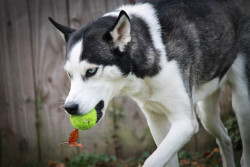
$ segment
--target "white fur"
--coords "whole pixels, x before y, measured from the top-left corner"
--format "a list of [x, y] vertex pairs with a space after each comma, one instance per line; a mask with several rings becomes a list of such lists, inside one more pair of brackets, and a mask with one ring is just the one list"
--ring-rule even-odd
[[229, 79], [232, 86], [232, 105], [234, 110], [236, 114], [242, 140], [243, 150], [241, 162], [241, 166], [244, 167], [249, 167], [250, 165], [250, 135], [249, 131], [250, 127], [250, 124], [248, 123], [250, 119], [250, 100], [249, 93], [247, 88], [247, 84], [244, 67], [246, 66], [245, 61], [243, 57], [243, 54], [239, 54], [237, 58], [233, 64], [230, 70], [230, 75]]
[[234, 167], [235, 165], [233, 160], [233, 156], [232, 145], [226, 129], [224, 127], [220, 119], [220, 111], [218, 106], [219, 96], [219, 89], [227, 80], [232, 87], [232, 105], [237, 117], [238, 122], [240, 129], [243, 146], [243, 153], [241, 161], [241, 166], [246, 167], [250, 166], [250, 142], [250, 137], [249, 133], [250, 125], [246, 123], [250, 120], [250, 101], [248, 91], [246, 78], [244, 68], [245, 70], [245, 61], [242, 54], [239, 54], [229, 70], [225, 76], [219, 84], [217, 79], [211, 80], [210, 82], [206, 83], [194, 91], [195, 101], [202, 100], [198, 102], [198, 114], [200, 118], [202, 123], [207, 130], [209, 132], [216, 137], [216, 140], [220, 148], [220, 152], [222, 156], [223, 163], [223, 167]]
[[[159, 146], [164, 139], [168, 133], [171, 126], [171, 122], [169, 120], [166, 115], [160, 114], [153, 111], [155, 110], [145, 109], [143, 111], [146, 117], [147, 121], [149, 127], [154, 140], [157, 146]], [[172, 157], [165, 166], [166, 167], [177, 167], [179, 166], [177, 153], [172, 156]]]
[[[186, 93], [177, 62], [173, 60], [173, 61], [166, 63], [164, 67], [159, 74], [154, 77], [145, 79], [141, 86], [142, 90], [132, 96], [139, 104], [145, 112], [146, 117], [150, 128], [158, 146], [154, 153], [145, 161], [144, 167], [159, 166], [178, 166], [176, 155], [177, 151], [186, 143], [188, 142], [193, 134], [197, 132], [198, 126], [192, 107], [188, 94]], [[162, 118], [166, 117], [165, 121], [169, 120], [172, 125], [168, 133], [167, 133], [169, 125], [162, 129], [156, 129], [158, 122], [154, 119], [157, 115], [161, 115]], [[164, 131], [168, 134], [164, 137], [161, 136]]]
[[220, 91], [219, 90], [215, 92], [214, 92], [206, 97], [204, 100], [198, 102], [197, 107], [198, 105], [198, 109], [197, 111], [198, 115], [201, 120], [202, 123], [206, 130], [214, 136], [216, 137], [216, 141], [219, 146], [222, 159], [223, 163], [223, 167], [235, 167], [233, 152], [232, 145], [230, 138], [228, 135], [227, 130], [223, 125], [223, 124], [220, 118], [219, 99], [220, 95]]
[[[81, 72], [76, 72], [72, 74], [71, 85], [70, 91], [66, 99], [65, 103], [73, 102], [78, 104], [79, 108], [79, 114], [85, 114], [92, 110], [97, 104], [100, 100], [104, 100], [104, 108], [101, 110], [104, 114], [109, 102], [114, 96], [114, 92], [119, 92], [119, 88], [120, 88], [119, 84], [118, 84], [121, 77], [121, 73], [117, 73], [117, 67], [113, 66], [108, 66], [104, 68], [102, 66], [98, 66], [98, 70], [96, 74], [92, 77], [86, 80], [83, 80], [82, 77], [84, 74], [82, 71], [86, 71], [87, 67], [91, 67], [96, 66], [85, 61], [83, 61], [80, 64], [84, 66], [83, 67]], [[114, 71], [111, 73], [109, 72]]]
[[[67, 72], [72, 76], [71, 81], [71, 86], [70, 91], [65, 101], [65, 104], [71, 102], [77, 103], [79, 107], [80, 114], [85, 114], [92, 110], [97, 104], [100, 100], [104, 100], [107, 102], [112, 98], [112, 85], [106, 83], [107, 78], [103, 77], [100, 76], [102, 76], [104, 71], [102, 66], [98, 66], [94, 64], [91, 64], [86, 61], [80, 61], [80, 57], [82, 50], [82, 41], [78, 41], [72, 48], [69, 52], [68, 59], [64, 67]], [[84, 82], [82, 78], [85, 74], [88, 69], [96, 68], [97, 67], [99, 68], [95, 76], [91, 77], [91, 79], [85, 81]], [[103, 111], [107, 108], [107, 104], [106, 102]], [[106, 68], [107, 71], [110, 68]], [[111, 77], [108, 78], [112, 78], [112, 75]], [[95, 81], [98, 80], [98, 82]], [[114, 72], [113, 75], [114, 77]]]
[[64, 67], [66, 71], [74, 73], [72, 72], [75, 71], [81, 71], [81, 67], [79, 63], [80, 57], [82, 50], [82, 40], [81, 40], [77, 42], [76, 42], [74, 46], [72, 46], [71, 50], [69, 52], [68, 56], [67, 56], [69, 60], [66, 63]]
[[207, 95], [211, 94], [217, 90], [219, 86], [219, 78], [214, 78], [214, 79], [198, 87], [194, 87], [193, 92], [193, 97], [194, 95], [193, 100], [195, 105], [199, 100], [203, 100]]

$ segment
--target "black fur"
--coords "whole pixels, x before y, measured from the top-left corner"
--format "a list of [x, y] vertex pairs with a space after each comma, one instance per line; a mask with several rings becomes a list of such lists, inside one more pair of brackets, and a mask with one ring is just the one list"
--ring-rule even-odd
[[239, 28], [239, 38], [237, 44], [238, 52], [242, 55], [245, 62], [245, 78], [248, 83], [248, 92], [250, 95], [250, 17], [246, 16], [243, 16], [240, 21], [243, 23]]
[[[80, 40], [83, 40], [83, 49], [80, 61], [85, 60], [91, 63], [107, 66], [108, 65], [116, 65], [121, 71], [125, 76], [131, 72], [138, 77], [143, 78], [146, 76], [153, 76], [159, 72], [160, 68], [158, 64], [159, 60], [158, 52], [154, 48], [152, 42], [151, 37], [146, 24], [142, 19], [135, 16], [131, 17], [131, 41], [125, 48], [124, 52], [119, 51], [119, 49], [113, 47], [111, 36], [110, 37], [109, 33], [114, 27], [118, 19], [114, 17], [108, 16], [106, 17], [101, 17], [96, 20], [89, 23], [72, 34], [67, 44], [67, 52], [68, 54], [70, 47]], [[148, 57], [145, 56], [149, 49], [154, 56], [154, 62], [149, 62]]]
[[66, 41], [67, 42], [72, 33], [76, 30], [75, 29], [69, 28], [58, 23], [50, 17], [48, 18], [51, 23], [60, 31], [64, 34], [64, 37]]
[[242, 15], [237, 3], [233, 0], [158, 0], [154, 1], [142, 1], [153, 3], [158, 14], [162, 28], [162, 35], [166, 48], [169, 61], [173, 60], [177, 60], [179, 64], [187, 91], [191, 93], [192, 87], [194, 85], [198, 86], [217, 77], [222, 78], [235, 60], [237, 56], [238, 50], [236, 46], [238, 37], [237, 34], [240, 23], [239, 21]]

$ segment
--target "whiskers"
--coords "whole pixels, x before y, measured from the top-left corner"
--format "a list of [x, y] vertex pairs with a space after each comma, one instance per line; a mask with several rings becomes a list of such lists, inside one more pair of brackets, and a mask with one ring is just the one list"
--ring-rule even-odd
[[53, 103], [56, 107], [57, 105], [58, 111], [63, 112], [65, 112], [64, 105], [64, 101], [58, 101], [60, 102], [55, 102]]

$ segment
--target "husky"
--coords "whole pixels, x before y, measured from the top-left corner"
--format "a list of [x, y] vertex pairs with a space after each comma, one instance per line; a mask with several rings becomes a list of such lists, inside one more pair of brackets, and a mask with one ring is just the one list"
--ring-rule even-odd
[[215, 137], [220, 150], [224, 167], [235, 167], [232, 145], [226, 129], [220, 118], [219, 99], [222, 86], [228, 84], [232, 89], [232, 105], [238, 121], [243, 147], [241, 162], [241, 167], [250, 167], [250, 28], [250, 18], [243, 13], [235, 0], [146, 0], [133, 5], [125, 5], [90, 22], [79, 29], [73, 29], [58, 23], [51, 18], [49, 19], [66, 41], [66, 62], [64, 68], [71, 81], [70, 91], [65, 101], [64, 109], [70, 114], [75, 115], [86, 114], [94, 108], [98, 111], [98, 121], [102, 119], [105, 114], [109, 101], [117, 95], [126, 95], [131, 97], [137, 102], [145, 116], [157, 148], [144, 163], [143, 167], [175, 167], [179, 166], [177, 155], [178, 151], [183, 147], [198, 130], [197, 115], [207, 131]]

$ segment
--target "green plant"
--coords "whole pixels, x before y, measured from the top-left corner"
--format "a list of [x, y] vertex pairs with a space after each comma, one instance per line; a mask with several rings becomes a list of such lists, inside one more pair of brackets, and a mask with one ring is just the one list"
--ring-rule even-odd
[[228, 133], [231, 139], [233, 145], [233, 149], [236, 150], [242, 150], [242, 145], [241, 140], [240, 133], [236, 117], [234, 113], [235, 112], [230, 112], [228, 117], [226, 121], [225, 120], [225, 125], [228, 131]]
[[132, 157], [125, 160], [119, 159], [118, 160], [115, 156], [111, 156], [102, 154], [83, 154], [83, 153], [72, 159], [70, 159], [66, 162], [65, 163], [66, 167], [132, 167], [140, 165], [138, 164], [143, 164], [147, 157], [149, 157], [150, 153], [148, 152], [144, 152], [141, 156], [137, 157]]
[[[107, 164], [111, 164], [113, 163], [118, 159], [114, 156], [110, 156], [102, 154], [81, 154], [76, 157], [72, 159], [70, 159], [67, 163], [66, 161], [66, 166], [69, 167], [81, 167], [85, 166], [87, 167], [102, 166], [107, 166]], [[109, 165], [111, 166], [113, 165]]]

